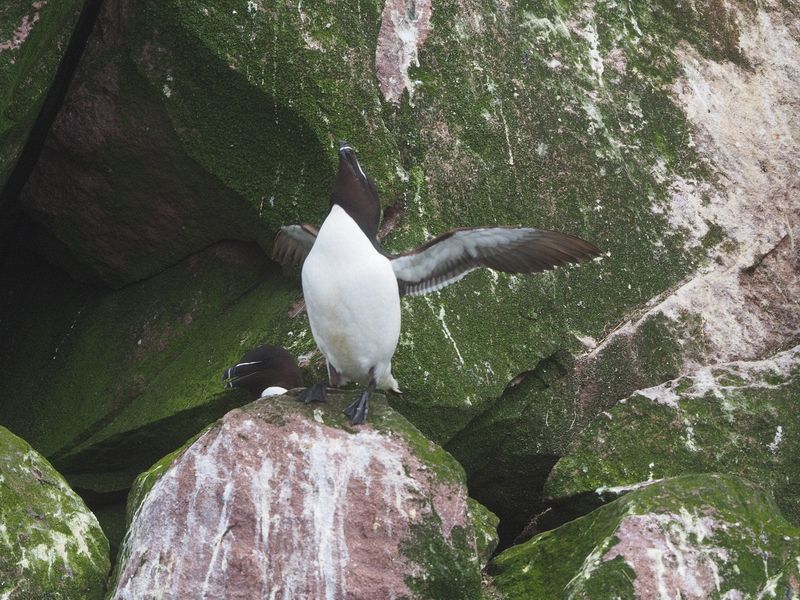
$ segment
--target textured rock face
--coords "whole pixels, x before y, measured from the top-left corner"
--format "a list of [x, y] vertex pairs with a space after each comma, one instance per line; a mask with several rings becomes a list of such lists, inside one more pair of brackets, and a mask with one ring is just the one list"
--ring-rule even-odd
[[769, 496], [755, 486], [735, 477], [707, 474], [684, 477], [653, 483], [564, 526], [539, 536], [498, 556], [493, 563], [494, 583], [510, 600], [534, 598], [561, 598], [603, 599], [613, 597], [652, 599], [682, 598], [696, 600], [711, 598], [795, 598], [800, 592], [800, 531], [784, 520]]
[[170, 465], [158, 464], [155, 476], [144, 476], [132, 499], [133, 516], [123, 550], [113, 598], [141, 598], [157, 588], [165, 597], [186, 597], [198, 594], [221, 598], [479, 598], [480, 590], [479, 566], [462, 473], [452, 459], [426, 441], [378, 398], [374, 399], [369, 425], [348, 431], [339, 413], [352, 394], [334, 394], [330, 406], [300, 407], [289, 397], [259, 401], [230, 413], [177, 456]]
[[[40, 145], [46, 132], [42, 122], [53, 118], [58, 106], [52, 101], [42, 110], [48, 94], [63, 83], [56, 76], [84, 4], [83, 0], [69, 0], [62, 2], [43, 0], [8, 0], [0, 8], [0, 104], [0, 216], [0, 251], [4, 249], [20, 214], [19, 204], [16, 197], [30, 170], [33, 157], [22, 151], [26, 146]], [[40, 119], [37, 127], [37, 119], [43, 112], [46, 118]], [[29, 144], [29, 138], [33, 138], [36, 144]], [[14, 171], [20, 161], [20, 169]]]
[[103, 599], [107, 574], [110, 568], [108, 543], [95, 517], [48, 462], [25, 442], [0, 426], [0, 597], [10, 600], [21, 600], [37, 598], [79, 598], [90, 600]]
[[81, 9], [83, 2], [76, 0], [64, 2], [54, 2], [46, 0], [11, 0], [0, 7], [0, 89], [4, 90], [0, 103], [0, 191], [4, 186], [9, 174], [14, 166], [54, 77]]
[[[468, 469], [476, 496], [508, 522], [548, 508], [534, 500], [541, 495], [543, 478], [559, 456], [568, 452], [575, 436], [597, 418], [596, 430], [614, 426], [603, 413], [637, 390], [657, 386], [703, 367], [738, 361], [760, 361], [799, 343], [800, 254], [794, 241], [800, 234], [800, 191], [797, 180], [800, 158], [792, 142], [800, 133], [800, 120], [796, 109], [800, 59], [798, 15], [781, 3], [769, 2], [755, 7], [748, 3], [698, 3], [661, 12], [658, 2], [624, 18], [630, 34], [644, 44], [634, 52], [627, 44], [628, 35], [607, 21], [606, 3], [586, 3], [578, 23], [591, 14], [608, 29], [595, 28], [596, 77], [630, 86], [630, 77], [648, 77], [646, 69], [670, 63], [667, 101], [686, 118], [687, 138], [677, 145], [698, 153], [697, 171], [677, 173], [670, 151], [654, 157], [649, 167], [657, 186], [666, 186], [666, 194], [648, 197], [650, 209], [665, 219], [661, 233], [650, 241], [650, 253], [663, 256], [660, 244], [674, 232], [682, 232], [684, 254], [699, 257], [685, 275], [655, 294], [643, 293], [637, 306], [616, 323], [609, 322], [601, 335], [577, 335], [582, 347], [550, 354], [510, 386], [498, 401], [445, 445]], [[632, 256], [603, 278], [610, 291], [629, 268], [637, 274], [629, 284], [636, 291], [647, 262]], [[637, 444], [645, 446], [655, 438], [637, 432], [630, 418], [629, 457], [637, 466], [606, 464], [611, 470], [630, 469], [647, 478], [633, 451]], [[647, 50], [675, 36], [674, 53], [668, 44], [649, 66], [635, 64]], [[658, 419], [656, 439], [680, 445], [681, 427], [658, 430], [664, 420]], [[499, 477], [480, 457], [499, 455], [505, 476]], [[591, 453], [592, 437], [581, 439], [582, 458]], [[633, 237], [640, 236], [639, 221], [624, 227]], [[612, 217], [605, 204], [600, 207], [603, 219]], [[583, 459], [576, 457], [570, 471], [579, 469]], [[607, 92], [597, 87], [601, 103]], [[695, 470], [668, 470], [673, 475]], [[657, 117], [644, 115], [643, 125]], [[575, 32], [576, 21], [565, 22]], [[698, 31], [691, 24], [706, 23]], [[621, 247], [610, 247], [613, 256]]]
[[800, 525], [800, 500], [797, 493], [800, 475], [797, 459], [800, 446], [797, 400], [800, 389], [800, 346], [761, 361], [741, 361], [706, 367], [664, 384], [639, 391], [622, 401], [583, 432], [568, 455], [558, 462], [548, 478], [544, 492], [563, 507], [571, 502], [587, 503], [586, 493], [594, 494], [598, 503], [641, 482], [693, 472], [715, 471], [740, 475], [772, 492], [785, 517]]
[[[245, 350], [265, 342], [281, 345], [319, 371], [306, 318], [285, 318], [293, 292], [273, 271], [257, 285], [249, 268], [231, 269], [231, 294], [213, 292], [209, 310], [193, 310], [207, 288], [229, 289], [203, 269], [162, 294], [151, 287], [166, 267], [219, 239], [257, 240], [263, 247], [277, 224], [320, 221], [327, 207], [326, 190], [334, 169], [336, 139], [351, 140], [397, 218], [384, 243], [390, 252], [405, 249], [454, 226], [525, 223], [579, 234], [609, 252], [601, 261], [528, 279], [478, 272], [436, 295], [403, 299], [403, 331], [393, 367], [405, 395], [396, 407], [464, 463], [475, 495], [501, 517], [509, 541], [543, 505], [542, 489], [548, 472], [586, 427], [631, 394], [720, 363], [763, 360], [798, 343], [798, 187], [798, 13], [792, 4], [778, 0], [627, 3], [599, 0], [522, 3], [345, 0], [308, 9], [300, 3], [225, 3], [212, 6], [192, 0], [109, 0], [23, 200], [29, 215], [54, 238], [35, 247], [73, 274], [115, 287], [153, 276], [115, 296], [65, 283], [67, 302], [47, 292], [28, 296], [31, 313], [15, 333], [30, 355], [29, 330], [41, 336], [35, 362], [17, 361], [7, 384], [46, 381], [49, 395], [31, 392], [34, 420], [21, 400], [12, 409], [15, 427], [26, 427], [72, 471], [102, 457], [104, 469], [126, 469], [124, 440], [145, 440], [184, 408], [205, 404], [219, 384], [212, 377]], [[149, 357], [182, 324], [196, 331], [179, 353], [139, 362], [139, 339]], [[99, 334], [119, 331], [93, 309], [137, 325], [117, 339]], [[89, 398], [70, 413], [62, 399]], [[24, 269], [5, 280], [24, 288]], [[103, 491], [85, 478], [86, 490]], [[59, 327], [44, 326], [57, 314]]]
[[24, 245], [1, 262], [4, 281], [26, 283], [6, 286], [0, 292], [1, 332], [0, 359], [13, 375], [0, 381], [0, 421], [47, 456], [64, 475], [81, 474], [73, 483], [83, 491], [124, 499], [124, 492], [139, 472], [231, 409], [250, 400], [241, 390], [222, 392], [221, 371], [240, 357], [242, 347], [257, 346], [289, 308], [295, 293], [287, 281], [266, 282], [273, 271], [256, 246], [229, 242], [214, 246], [149, 280], [113, 293], [76, 283], [42, 262]]

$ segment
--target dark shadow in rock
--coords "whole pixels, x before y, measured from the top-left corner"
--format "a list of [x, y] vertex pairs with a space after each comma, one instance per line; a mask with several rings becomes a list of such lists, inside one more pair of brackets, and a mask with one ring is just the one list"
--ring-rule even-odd
[[103, 0], [84, 0], [82, 8], [54, 77], [14, 167], [0, 190], [0, 209], [5, 217], [0, 224], [0, 250], [4, 248], [8, 233], [17, 222], [19, 215], [16, 209], [18, 195], [28, 180], [42, 150], [46, 138], [66, 95], [74, 74], [95, 24]]
[[[250, 82], [181, 30], [183, 23], [160, 23], [146, 7], [133, 8], [127, 1], [107, 1], [67, 97], [51, 129], [37, 165], [20, 197], [24, 208], [71, 250], [81, 268], [80, 279], [97, 278], [116, 288], [147, 278], [222, 238], [268, 243], [276, 226], [297, 217], [299, 198], [310, 207], [307, 218], [323, 212], [326, 186], [334, 171], [329, 151], [299, 114]], [[56, 252], [49, 257], [56, 263], [61, 255]], [[187, 52], [179, 44], [189, 44], [193, 51]]]
[[125, 480], [120, 489], [128, 489], [136, 476], [165, 455], [177, 449], [190, 438], [231, 410], [249, 403], [251, 399], [249, 392], [242, 389], [230, 389], [215, 394], [204, 404], [180, 412], [130, 431], [124, 432], [99, 441], [74, 453], [70, 452], [59, 453], [51, 457], [51, 462], [68, 480], [83, 497], [96, 503], [105, 495], [99, 488], [81, 485], [81, 475], [96, 473], [109, 474], [114, 473]]
[[571, 402], [558, 404], [559, 397], [551, 388], [563, 384], [571, 370], [570, 365], [571, 358], [565, 353], [555, 353], [539, 362], [535, 368], [519, 375], [509, 384], [501, 397], [446, 445], [446, 449], [457, 458], [467, 472], [470, 495], [488, 508], [500, 518], [498, 551], [508, 548], [533, 517], [544, 508], [541, 503], [543, 487], [548, 475], [560, 456], [556, 451], [560, 446], [561, 431], [555, 431], [549, 425], [549, 412], [534, 410], [531, 406], [553, 403], [553, 412], [563, 413], [557, 418], [562, 421], [572, 410]]

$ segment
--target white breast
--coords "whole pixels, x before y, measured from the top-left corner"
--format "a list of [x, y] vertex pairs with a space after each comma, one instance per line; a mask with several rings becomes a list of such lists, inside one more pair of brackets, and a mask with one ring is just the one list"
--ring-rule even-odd
[[391, 360], [398, 341], [400, 329], [400, 305], [397, 281], [389, 260], [378, 252], [346, 211], [335, 204], [322, 226], [312, 249], [305, 261], [302, 272], [303, 289], [312, 333], [321, 351], [332, 366], [347, 379], [366, 382], [370, 368], [374, 367], [378, 387], [382, 389], [396, 388], [397, 384], [391, 375]]

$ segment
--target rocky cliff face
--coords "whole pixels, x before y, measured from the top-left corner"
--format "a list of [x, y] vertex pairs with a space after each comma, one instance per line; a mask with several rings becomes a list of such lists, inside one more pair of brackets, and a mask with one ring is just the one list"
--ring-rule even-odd
[[387, 212], [384, 245], [400, 251], [454, 226], [526, 224], [578, 234], [607, 251], [599, 261], [530, 278], [479, 272], [430, 297], [403, 299], [403, 330], [393, 369], [405, 394], [391, 403], [429, 438], [445, 447], [465, 466], [471, 494], [499, 515], [503, 547], [560, 526], [646, 481], [717, 470], [746, 478], [774, 493], [785, 516], [797, 525], [794, 400], [796, 396], [800, 255], [799, 118], [800, 13], [792, 3], [706, 0], [683, 2], [548, 1], [531, 4], [484, 2], [348, 2], [313, 6], [297, 3], [106, 0], [96, 22], [51, 128], [30, 125], [48, 84], [27, 85], [51, 77], [78, 13], [77, 4], [21, 3], [0, 13], [0, 72], [14, 82], [3, 113], [16, 124], [0, 131], [0, 173], [10, 172], [24, 140], [37, 136], [45, 141], [20, 192], [3, 198], [3, 209], [22, 214], [14, 227], [0, 225], [0, 358], [10, 374], [0, 382], [0, 420], [52, 460], [113, 530], [135, 475], [247, 398], [220, 392], [219, 373], [247, 350], [263, 343], [281, 344], [300, 359], [309, 381], [322, 374], [293, 273], [283, 273], [264, 256], [276, 228], [285, 223], [322, 221], [338, 138], [350, 139], [379, 188]]

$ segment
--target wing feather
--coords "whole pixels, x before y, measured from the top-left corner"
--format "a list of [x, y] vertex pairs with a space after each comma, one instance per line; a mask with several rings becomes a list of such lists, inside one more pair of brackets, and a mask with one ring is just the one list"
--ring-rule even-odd
[[316, 239], [318, 233], [318, 229], [312, 225], [308, 224], [284, 226], [280, 229], [273, 242], [272, 255], [273, 260], [282, 263], [290, 263], [296, 267], [302, 264], [310, 251]]
[[559, 232], [522, 227], [477, 227], [452, 230], [407, 253], [390, 258], [402, 295], [418, 295], [435, 291], [459, 280], [472, 270], [483, 267], [510, 273], [536, 273], [599, 256], [600, 252], [594, 245], [580, 238]]

